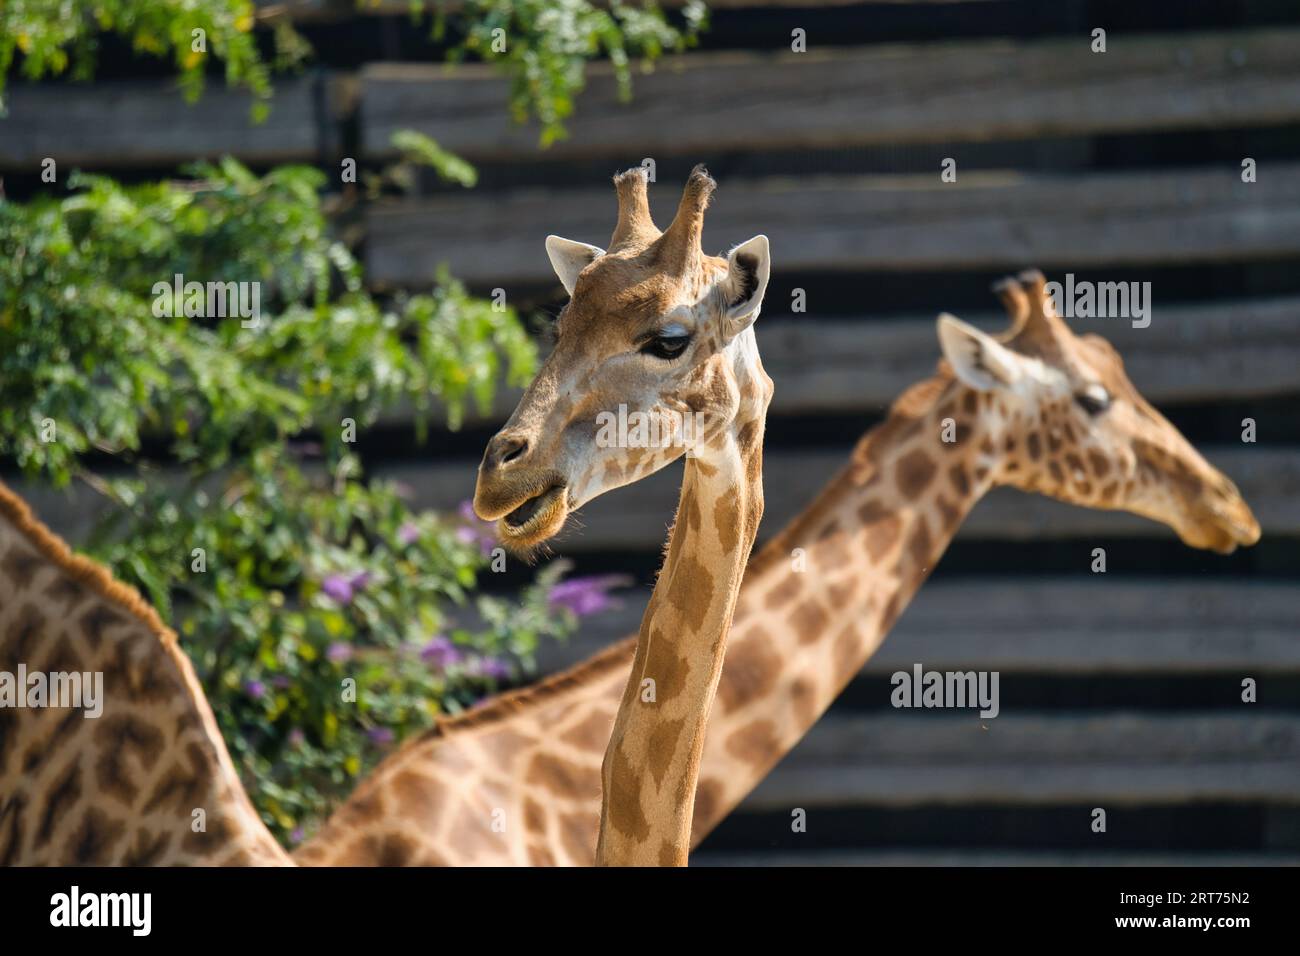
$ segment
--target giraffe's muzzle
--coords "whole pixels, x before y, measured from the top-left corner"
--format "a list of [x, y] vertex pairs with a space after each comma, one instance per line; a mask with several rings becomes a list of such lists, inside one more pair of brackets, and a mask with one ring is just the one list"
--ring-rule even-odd
[[1228, 506], [1214, 508], [1213, 520], [1209, 525], [1209, 539], [1198, 546], [1207, 548], [1221, 554], [1230, 554], [1239, 546], [1252, 546], [1260, 539], [1261, 531], [1258, 521], [1244, 501], [1239, 498]]
[[495, 509], [499, 536], [503, 544], [514, 551], [527, 551], [557, 534], [563, 527], [569, 512], [567, 485], [562, 482], [555, 482], [546, 486], [540, 493], [529, 495], [508, 510], [503, 505]]

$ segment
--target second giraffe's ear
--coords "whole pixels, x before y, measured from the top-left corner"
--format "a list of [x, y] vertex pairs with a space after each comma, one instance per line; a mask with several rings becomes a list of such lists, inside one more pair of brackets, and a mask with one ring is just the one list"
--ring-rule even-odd
[[554, 235], [546, 237], [545, 246], [554, 270], [568, 293], [572, 294], [578, 276], [584, 268], [598, 257], [604, 254], [604, 249], [584, 243], [567, 239]]
[[770, 273], [770, 255], [768, 238], [761, 234], [735, 247], [728, 255], [728, 273], [721, 285], [726, 297], [726, 318], [731, 336], [737, 334], [752, 324], [757, 317], [768, 284]]
[[1011, 386], [1022, 374], [1023, 365], [1015, 354], [990, 336], [945, 312], [938, 319], [938, 335], [943, 353], [958, 377], [970, 387], [983, 391]]

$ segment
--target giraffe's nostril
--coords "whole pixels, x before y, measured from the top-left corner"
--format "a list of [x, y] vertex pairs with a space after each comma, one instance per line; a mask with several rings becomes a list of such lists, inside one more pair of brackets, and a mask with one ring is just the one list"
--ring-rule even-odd
[[503, 451], [501, 459], [501, 464], [506, 464], [522, 456], [527, 449], [528, 445], [527, 441], [523, 439], [517, 439], [512, 442], [511, 446]]
[[490, 468], [499, 468], [519, 459], [526, 453], [529, 447], [528, 439], [518, 435], [498, 434], [489, 443], [485, 457], [485, 464]]

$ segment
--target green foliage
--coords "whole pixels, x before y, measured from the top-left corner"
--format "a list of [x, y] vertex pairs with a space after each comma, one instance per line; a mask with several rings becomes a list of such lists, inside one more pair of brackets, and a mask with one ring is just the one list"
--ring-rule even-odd
[[[324, 176], [310, 168], [279, 168], [262, 177], [229, 160], [196, 168], [192, 180], [125, 187], [105, 177], [77, 177], [68, 192], [22, 204], [0, 201], [0, 461], [17, 462], [30, 477], [62, 485], [76, 476], [107, 495], [112, 507], [91, 541], [91, 552], [144, 591], [181, 633], [238, 766], [265, 819], [281, 837], [314, 823], [396, 739], [428, 726], [437, 712], [461, 708], [527, 668], [538, 640], [566, 635], [574, 619], [551, 598], [558, 569], [546, 571], [515, 601], [475, 593], [489, 539], [473, 514], [415, 513], [392, 482], [364, 481], [346, 420], [361, 434], [387, 410], [406, 404], [423, 422], [436, 413], [455, 426], [469, 404], [486, 408], [500, 375], [521, 384], [535, 367], [535, 348], [514, 314], [469, 296], [445, 275], [433, 291], [382, 304], [364, 293], [358, 264], [329, 236], [318, 193]], [[187, 281], [261, 282], [261, 321], [187, 315], [170, 291], [177, 272]], [[355, 704], [341, 698], [345, 678], [356, 681]], [[56, 441], [42, 440], [53, 422]]]
[[[602, 55], [610, 59], [622, 99], [631, 98], [630, 58], [640, 56], [650, 63], [668, 50], [679, 50], [694, 43], [706, 23], [707, 10], [702, 0], [690, 0], [682, 7], [683, 27], [673, 27], [651, 1], [639, 6], [614, 0], [605, 4], [584, 0], [464, 0], [454, 25], [466, 31], [465, 41], [451, 51], [453, 62], [472, 54], [495, 65], [511, 79], [510, 108], [517, 122], [534, 118], [540, 123], [543, 146], [565, 136], [564, 122], [573, 112], [575, 96], [583, 89], [587, 61]], [[413, 11], [431, 6], [437, 9], [434, 37], [442, 37], [447, 21], [439, 0], [413, 0]]]
[[[543, 146], [562, 138], [577, 95], [583, 90], [587, 62], [603, 55], [611, 61], [622, 98], [631, 97], [631, 59], [641, 57], [647, 65], [666, 52], [691, 46], [708, 21], [703, 0], [689, 0], [682, 6], [680, 26], [670, 23], [651, 0], [640, 6], [618, 0], [467, 0], [450, 6], [439, 0], [410, 0], [412, 17], [431, 14], [433, 38], [442, 40], [451, 32], [460, 38], [447, 51], [452, 62], [474, 57], [492, 64], [510, 79], [509, 110], [518, 121], [538, 120]], [[0, 7], [0, 108], [6, 78], [17, 52], [22, 54], [22, 72], [30, 78], [62, 74], [70, 65], [76, 78], [90, 77], [100, 31], [127, 37], [138, 52], [174, 58], [185, 96], [192, 102], [203, 89], [205, 61], [209, 55], [224, 61], [227, 84], [249, 90], [255, 95], [254, 119], [264, 118], [271, 92], [268, 74], [251, 32], [259, 16], [251, 0], [96, 0], [90, 12], [75, 0], [6, 0]], [[277, 70], [296, 66], [311, 55], [310, 45], [283, 17], [274, 23]], [[193, 30], [205, 30], [207, 53], [194, 51]]]
[[367, 174], [367, 193], [370, 198], [376, 198], [382, 194], [385, 185], [394, 185], [406, 192], [413, 192], [417, 184], [416, 173], [419, 167], [431, 168], [444, 180], [456, 183], [469, 189], [477, 184], [477, 171], [473, 166], [454, 154], [445, 150], [431, 137], [413, 130], [399, 130], [392, 135], [390, 142], [401, 154], [401, 160], [385, 167], [381, 172]]
[[[22, 73], [30, 79], [62, 74], [70, 68], [77, 79], [87, 79], [92, 73], [100, 33], [115, 33], [130, 41], [135, 52], [173, 58], [186, 99], [193, 102], [202, 91], [207, 57], [212, 56], [224, 61], [227, 83], [248, 89], [261, 102], [269, 98], [271, 92], [267, 67], [262, 61], [252, 33], [255, 11], [251, 0], [208, 0], [199, 4], [190, 0], [96, 0], [92, 5], [74, 0], [6, 0], [0, 7], [0, 107], [7, 75], [17, 52], [22, 54]], [[293, 43], [294, 37], [279, 31], [281, 65], [305, 52]], [[259, 102], [254, 105], [254, 118], [265, 116], [266, 104]], [[202, 30], [203, 49], [196, 49], [195, 31]]]

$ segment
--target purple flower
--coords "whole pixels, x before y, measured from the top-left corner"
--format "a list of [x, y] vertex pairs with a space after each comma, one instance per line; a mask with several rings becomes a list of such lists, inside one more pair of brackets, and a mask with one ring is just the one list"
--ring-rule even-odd
[[301, 728], [294, 728], [288, 733], [287, 741], [291, 747], [299, 747], [303, 745], [305, 741], [305, 735]]
[[420, 537], [420, 532], [417, 526], [411, 522], [406, 522], [402, 524], [397, 533], [397, 538], [400, 544], [405, 545], [409, 545], [415, 542]]
[[511, 667], [505, 662], [497, 658], [487, 657], [479, 659], [476, 663], [476, 670], [482, 676], [502, 680], [511, 676]]
[[255, 699], [259, 699], [264, 696], [266, 689], [264, 684], [260, 681], [253, 679], [244, 682], [243, 690], [251, 697]]
[[346, 605], [351, 602], [356, 591], [364, 589], [371, 580], [371, 574], [367, 571], [359, 571], [351, 574], [333, 573], [326, 576], [321, 585], [321, 590], [327, 596], [340, 605]]
[[302, 841], [304, 837], [304, 831], [302, 827], [296, 827], [289, 835], [290, 842], [296, 845]]
[[386, 727], [375, 727], [370, 729], [367, 733], [368, 738], [373, 742], [377, 744], [388, 744], [392, 742], [394, 738], [394, 734], [392, 730]]
[[464, 499], [459, 506], [458, 513], [465, 525], [456, 531], [456, 537], [465, 544], [477, 544], [484, 555], [490, 555], [497, 544], [497, 539], [494, 528], [494, 523], [480, 519], [474, 511], [472, 501]]
[[459, 662], [462, 657], [461, 653], [447, 637], [440, 635], [436, 635], [425, 645], [420, 654], [422, 660], [440, 669], [445, 669]]
[[351, 659], [353, 655], [353, 648], [348, 644], [340, 642], [336, 642], [331, 644], [327, 650], [326, 655], [327, 659], [332, 662], [339, 663], [347, 661]]
[[338, 604], [346, 605], [352, 601], [353, 590], [350, 578], [337, 572], [326, 576], [321, 585], [322, 592]]
[[617, 606], [622, 603], [608, 593], [611, 589], [629, 584], [629, 578], [621, 575], [601, 575], [571, 578], [553, 585], [548, 595], [548, 603], [552, 610], [566, 608], [580, 617], [597, 613]]

